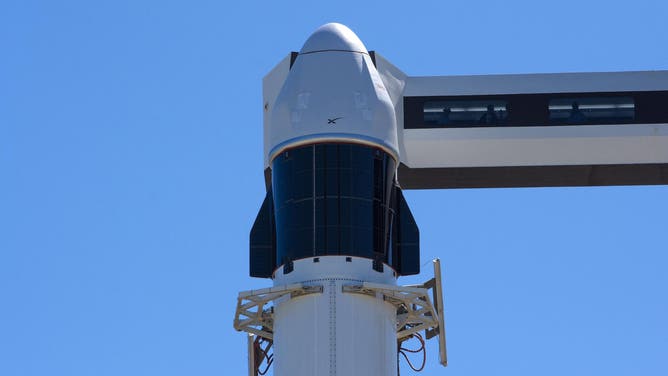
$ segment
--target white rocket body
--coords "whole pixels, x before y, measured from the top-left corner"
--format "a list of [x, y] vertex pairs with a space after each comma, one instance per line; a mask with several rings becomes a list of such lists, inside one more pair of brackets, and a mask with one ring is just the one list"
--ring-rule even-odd
[[396, 279], [389, 267], [382, 274], [371, 269], [371, 260], [355, 257], [348, 263], [345, 256], [323, 256], [316, 264], [310, 259], [295, 261], [294, 272], [284, 276], [280, 268], [274, 280], [275, 286], [300, 282], [321, 284], [324, 292], [280, 301], [275, 304], [274, 321], [274, 376], [344, 375], [357, 376], [389, 376], [397, 374], [396, 307], [383, 300], [381, 296], [373, 297], [357, 294], [342, 293], [342, 286], [346, 283], [366, 281], [393, 285]]

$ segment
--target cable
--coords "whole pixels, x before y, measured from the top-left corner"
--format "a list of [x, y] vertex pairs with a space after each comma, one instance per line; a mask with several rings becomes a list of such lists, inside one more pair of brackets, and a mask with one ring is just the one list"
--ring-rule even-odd
[[264, 370], [264, 371], [257, 370], [258, 374], [262, 376], [266, 375], [266, 374], [268, 371], [273, 362], [273, 355], [266, 359], [270, 359], [269, 360], [265, 369]]
[[[419, 372], [423, 370], [425, 366], [426, 362], [426, 353], [425, 342], [423, 338], [419, 333], [415, 333], [407, 338], [407, 339], [401, 342], [397, 352], [402, 355], [406, 360], [410, 368], [414, 371]], [[422, 352], [423, 356], [422, 357], [422, 363], [420, 367], [416, 368], [412, 363], [405, 352], [413, 353], [417, 353]], [[402, 343], [414, 337], [420, 341], [420, 347], [417, 349], [412, 349], [401, 347], [401, 343]]]
[[[260, 356], [255, 358], [255, 371], [256, 375], [265, 376], [273, 362], [273, 354], [268, 354], [269, 350], [273, 346], [273, 341], [263, 338], [258, 336], [254, 342], [254, 349], [255, 353]], [[260, 365], [266, 360], [267, 364], [264, 370], [260, 370]], [[262, 346], [263, 342], [268, 342], [264, 349]]]

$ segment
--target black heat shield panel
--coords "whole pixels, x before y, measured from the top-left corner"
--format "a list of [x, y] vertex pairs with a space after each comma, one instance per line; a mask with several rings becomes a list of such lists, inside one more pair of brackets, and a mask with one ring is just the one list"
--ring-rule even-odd
[[420, 273], [419, 230], [413, 216], [400, 188], [396, 187], [397, 228], [395, 232], [395, 268], [400, 275], [414, 275]]
[[275, 240], [276, 236], [274, 213], [274, 208], [272, 191], [270, 189], [267, 193], [250, 233], [250, 256], [249, 265], [251, 277], [271, 278], [275, 264], [276, 246]]

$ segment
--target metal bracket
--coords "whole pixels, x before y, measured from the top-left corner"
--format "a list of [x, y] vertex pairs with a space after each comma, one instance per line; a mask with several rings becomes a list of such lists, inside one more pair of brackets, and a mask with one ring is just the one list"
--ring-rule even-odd
[[233, 326], [238, 331], [244, 331], [273, 341], [273, 306], [265, 307], [271, 302], [284, 296], [288, 295], [292, 298], [305, 295], [319, 293], [323, 293], [323, 286], [311, 285], [304, 285], [300, 283], [291, 285], [268, 288], [257, 290], [244, 291], [239, 293]]
[[[394, 305], [397, 309], [397, 339], [401, 341], [406, 339], [413, 334], [423, 330], [427, 339], [438, 336], [439, 346], [439, 359], [442, 366], [447, 366], [447, 356], [445, 338], [445, 325], [444, 321], [440, 259], [433, 260], [434, 268], [434, 277], [423, 284], [406, 286], [396, 286], [366, 282], [355, 284], [344, 285], [342, 289], [343, 293], [353, 293], [367, 295], [373, 297], [381, 296], [386, 301]], [[432, 289], [433, 305], [428, 291]]]
[[248, 361], [248, 376], [257, 376], [256, 359], [257, 354], [256, 354], [254, 345], [255, 335], [251, 333], [248, 333], [247, 341]]

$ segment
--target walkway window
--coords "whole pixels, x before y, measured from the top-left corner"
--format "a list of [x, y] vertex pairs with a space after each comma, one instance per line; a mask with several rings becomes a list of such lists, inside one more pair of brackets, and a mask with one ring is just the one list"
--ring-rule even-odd
[[425, 125], [437, 127], [459, 127], [496, 126], [506, 124], [508, 117], [508, 106], [506, 101], [502, 100], [487, 100], [481, 99], [466, 101], [457, 100], [449, 101], [428, 101], [424, 103], [423, 112], [423, 120]]
[[550, 99], [549, 104], [549, 119], [551, 124], [606, 124], [631, 123], [635, 118], [635, 106], [633, 98], [629, 97], [571, 97], [567, 98]]

